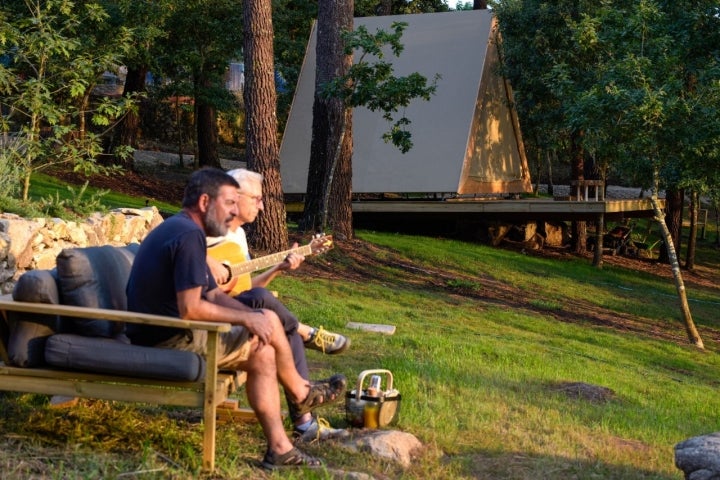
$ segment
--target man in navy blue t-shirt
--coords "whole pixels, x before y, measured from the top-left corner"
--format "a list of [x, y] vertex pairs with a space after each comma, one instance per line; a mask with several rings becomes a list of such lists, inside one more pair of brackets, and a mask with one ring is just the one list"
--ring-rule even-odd
[[[237, 215], [238, 183], [220, 169], [202, 169], [193, 173], [186, 187], [181, 212], [167, 219], [152, 231], [141, 244], [134, 261], [127, 287], [128, 310], [193, 320], [232, 323], [232, 331], [220, 334], [220, 352], [217, 365], [226, 370], [244, 370], [247, 374], [246, 389], [248, 400], [258, 418], [267, 439], [267, 450], [262, 465], [270, 469], [285, 466], [318, 466], [323, 463], [294, 447], [283, 428], [278, 382], [283, 387], [294, 408], [302, 413], [341, 398], [346, 386], [346, 378], [342, 375], [335, 375], [324, 381], [308, 382], [297, 372], [285, 332], [276, 314], [267, 309], [251, 309], [226, 294], [218, 287], [209, 270], [206, 260], [206, 236], [224, 236], [232, 220]], [[178, 330], [132, 325], [127, 332], [133, 343], [179, 349], [205, 353], [206, 333], [201, 330]]]

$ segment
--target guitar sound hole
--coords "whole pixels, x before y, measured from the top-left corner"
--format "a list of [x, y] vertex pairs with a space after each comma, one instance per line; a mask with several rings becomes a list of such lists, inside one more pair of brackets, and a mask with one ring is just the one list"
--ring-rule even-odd
[[227, 270], [228, 274], [228, 280], [229, 282], [232, 278], [232, 271], [229, 265], [225, 264], [223, 264], [224, 268]]

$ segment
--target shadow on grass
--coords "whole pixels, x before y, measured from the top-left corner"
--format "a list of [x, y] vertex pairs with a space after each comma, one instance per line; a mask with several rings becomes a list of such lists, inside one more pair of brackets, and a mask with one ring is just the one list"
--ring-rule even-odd
[[683, 476], [678, 469], [678, 475], [661, 474], [656, 471], [641, 469], [629, 466], [614, 465], [594, 460], [578, 460], [554, 456], [528, 454], [524, 452], [501, 452], [495, 453], [489, 452], [455, 456], [450, 460], [459, 464], [461, 473], [468, 477], [478, 479], [528, 480], [545, 479], [551, 480], [560, 479], [598, 479], [631, 480], [647, 479], [660, 480], [677, 480]]

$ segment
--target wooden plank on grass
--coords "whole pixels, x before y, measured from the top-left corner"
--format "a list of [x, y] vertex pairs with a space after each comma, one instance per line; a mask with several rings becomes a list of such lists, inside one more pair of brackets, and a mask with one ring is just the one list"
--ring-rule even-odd
[[346, 326], [347, 328], [367, 331], [371, 332], [380, 333], [387, 335], [394, 335], [396, 327], [394, 325], [376, 324], [353, 322], [348, 322]]

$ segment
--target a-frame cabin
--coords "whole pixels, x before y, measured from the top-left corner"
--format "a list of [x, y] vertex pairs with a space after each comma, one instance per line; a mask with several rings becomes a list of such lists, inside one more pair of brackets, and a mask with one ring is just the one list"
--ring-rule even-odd
[[[371, 34], [380, 29], [390, 32], [392, 22], [406, 22], [407, 26], [401, 39], [404, 49], [398, 58], [389, 53], [385, 58], [392, 63], [397, 77], [417, 72], [431, 80], [439, 73], [436, 93], [429, 101], [415, 100], [404, 113], [411, 122], [413, 148], [406, 154], [381, 138], [390, 126], [380, 113], [357, 107], [353, 113], [353, 194], [431, 194], [445, 198], [530, 192], [532, 187], [517, 117], [512, 107], [512, 94], [509, 86], [496, 72], [498, 57], [495, 22], [490, 9], [439, 13], [356, 18], [354, 26], [364, 25]], [[315, 86], [316, 42], [313, 28], [281, 147], [280, 159], [284, 194], [301, 194], [305, 192], [310, 154], [313, 98]]]

